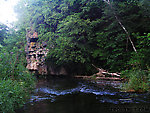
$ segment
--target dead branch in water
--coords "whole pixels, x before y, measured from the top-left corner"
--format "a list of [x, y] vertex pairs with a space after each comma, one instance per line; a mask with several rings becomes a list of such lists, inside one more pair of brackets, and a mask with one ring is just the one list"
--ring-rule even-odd
[[96, 67], [93, 63], [92, 65], [95, 69], [96, 68], [99, 72], [93, 75], [104, 76], [106, 75], [104, 74], [107, 74], [113, 76], [119, 77], [121, 76], [117, 73], [110, 73], [107, 71], [101, 68]]

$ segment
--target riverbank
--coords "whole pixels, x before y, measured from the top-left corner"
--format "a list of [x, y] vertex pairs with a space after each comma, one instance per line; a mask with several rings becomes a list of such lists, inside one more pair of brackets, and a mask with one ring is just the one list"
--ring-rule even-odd
[[[131, 79], [128, 79], [128, 80], [124, 78], [118, 77], [112, 77], [98, 76], [93, 75], [91, 76], [78, 75], [74, 76], [74, 77], [78, 79], [82, 79], [92, 81], [96, 81], [94, 82], [98, 85], [102, 85], [104, 83], [106, 82], [107, 83], [112, 86], [116, 83], [119, 85], [117, 87], [121, 90], [119, 91], [125, 92], [140, 93], [150, 92], [148, 90], [144, 89], [146, 86], [144, 88], [144, 85], [142, 90], [142, 88], [136, 89], [135, 90], [136, 86], [138, 85], [140, 88], [139, 84], [134, 83], [132, 86], [133, 87], [130, 87], [128, 86], [131, 84], [127, 84], [131, 82]], [[137, 80], [135, 77], [135, 81]], [[100, 83], [98, 82], [102, 83], [102, 84], [98, 84]], [[135, 85], [135, 87], [134, 89], [133, 85], [134, 87]]]

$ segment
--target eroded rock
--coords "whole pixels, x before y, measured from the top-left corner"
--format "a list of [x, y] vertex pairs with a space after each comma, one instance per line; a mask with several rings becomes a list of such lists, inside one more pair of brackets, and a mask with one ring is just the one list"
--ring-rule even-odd
[[42, 44], [39, 44], [38, 39], [38, 33], [34, 31], [31, 29], [29, 30], [27, 30], [26, 38], [27, 42], [27, 46], [25, 48], [26, 56], [27, 64], [26, 68], [30, 70], [31, 71], [36, 71], [40, 74], [43, 75], [48, 73], [47, 70], [47, 66], [45, 64], [45, 57], [47, 56], [48, 50], [47, 48], [46, 50], [46, 46], [47, 46], [46, 42], [42, 42]]

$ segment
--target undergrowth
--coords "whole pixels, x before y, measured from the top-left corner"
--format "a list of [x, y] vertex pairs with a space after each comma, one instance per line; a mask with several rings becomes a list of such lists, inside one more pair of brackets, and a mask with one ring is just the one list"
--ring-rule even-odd
[[143, 92], [150, 91], [150, 73], [149, 71], [141, 70], [129, 70], [131, 71], [126, 71], [128, 72], [124, 73], [126, 76], [127, 81], [123, 86], [123, 90], [127, 91], [131, 91], [132, 90], [136, 92]]

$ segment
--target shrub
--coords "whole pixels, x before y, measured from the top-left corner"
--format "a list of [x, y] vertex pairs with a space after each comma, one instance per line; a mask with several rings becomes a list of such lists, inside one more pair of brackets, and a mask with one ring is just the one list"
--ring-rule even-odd
[[1, 62], [0, 63], [0, 112], [15, 112], [15, 109], [19, 108], [24, 105], [25, 102], [30, 98], [30, 94], [35, 84], [34, 77], [29, 73], [25, 67], [25, 57], [23, 53], [18, 51], [17, 49], [11, 50], [11, 52], [7, 51], [3, 49], [2, 51], [1, 49], [0, 58]]
[[149, 91], [150, 88], [149, 83], [149, 78], [150, 80], [149, 76], [150, 78], [148, 70], [147, 72], [143, 70], [131, 70], [133, 71], [128, 71], [130, 72], [126, 73], [128, 77], [128, 82], [126, 83], [125, 84], [123, 88], [123, 89], [127, 91], [131, 90], [138, 91], [136, 92], [141, 91], [145, 91], [143, 92], [148, 91]]
[[9, 80], [0, 80], [0, 112], [14, 112], [14, 110], [24, 105], [27, 100], [30, 97], [28, 91], [30, 90], [28, 89], [30, 88], [26, 87], [25, 83], [26, 84], [23, 80], [21, 83], [21, 81], [19, 82], [15, 80], [7, 79]]

